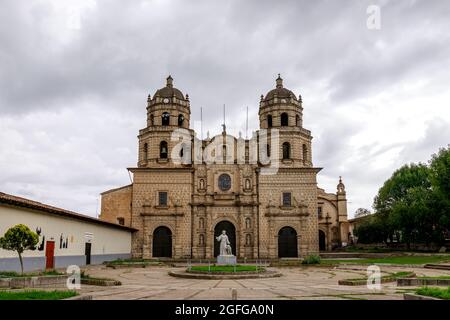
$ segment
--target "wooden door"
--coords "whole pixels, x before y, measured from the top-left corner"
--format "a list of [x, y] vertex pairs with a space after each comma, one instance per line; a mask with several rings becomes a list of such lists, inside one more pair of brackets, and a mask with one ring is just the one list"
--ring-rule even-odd
[[91, 243], [85, 243], [85, 251], [86, 261], [86, 265], [90, 265], [91, 263]]
[[47, 241], [46, 244], [46, 269], [53, 269], [54, 267], [54, 254], [55, 242], [53, 241]]

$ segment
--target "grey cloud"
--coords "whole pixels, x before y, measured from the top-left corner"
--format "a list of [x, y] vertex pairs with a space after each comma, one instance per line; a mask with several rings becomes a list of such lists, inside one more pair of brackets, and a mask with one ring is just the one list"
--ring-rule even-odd
[[[345, 116], [358, 101], [418, 81], [428, 81], [428, 92], [409, 92], [413, 96], [423, 94], [436, 96], [448, 90], [450, 55], [448, 34], [450, 6], [443, 1], [231, 1], [176, 1], [155, 3], [150, 1], [98, 1], [95, 7], [82, 13], [80, 30], [67, 30], [58, 19], [58, 13], [51, 1], [24, 1], [4, 0], [0, 15], [0, 164], [4, 169], [0, 175], [0, 189], [51, 201], [52, 196], [61, 206], [93, 213], [97, 194], [105, 189], [130, 182], [125, 168], [136, 163], [137, 131], [145, 126], [146, 96], [164, 85], [166, 76], [171, 73], [177, 87], [190, 95], [193, 121], [200, 119], [200, 107], [203, 108], [204, 132], [217, 133], [220, 129], [222, 104], [226, 104], [228, 125], [234, 132], [245, 129], [245, 107], [249, 106], [250, 130], [258, 128], [258, 97], [273, 88], [276, 75], [281, 72], [285, 85], [304, 98], [304, 126], [312, 131], [314, 138], [314, 164], [325, 167], [320, 176], [327, 190], [335, 190], [337, 176], [343, 174], [355, 197], [354, 205], [368, 207], [380, 181], [394, 169], [390, 164], [371, 170], [367, 169], [385, 152], [397, 147], [384, 138], [375, 146], [351, 145], [350, 139], [358, 135], [370, 118], [355, 120]], [[447, 140], [439, 134], [450, 121], [444, 114], [441, 121], [429, 125], [425, 141], [417, 137], [401, 150], [397, 164], [422, 158]], [[382, 6], [382, 30], [369, 32], [366, 27], [366, 7], [374, 3]], [[76, 200], [69, 197], [72, 192], [76, 192]]]

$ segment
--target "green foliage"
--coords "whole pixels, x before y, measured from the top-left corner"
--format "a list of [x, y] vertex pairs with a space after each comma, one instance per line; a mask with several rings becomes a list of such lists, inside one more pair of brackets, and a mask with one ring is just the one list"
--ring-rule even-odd
[[354, 233], [358, 238], [358, 243], [368, 244], [369, 243], [380, 243], [385, 241], [387, 234], [384, 224], [378, 216], [372, 215], [373, 216], [368, 216], [355, 228]]
[[235, 265], [237, 266], [229, 265], [212, 265], [208, 267], [209, 266], [193, 266], [191, 267], [191, 271], [203, 272], [228, 272], [232, 273], [235, 272], [257, 272], [255, 271], [262, 272], [266, 270], [262, 267], [254, 265]]
[[12, 271], [0, 271], [0, 278], [6, 278], [21, 277], [25, 277], [44, 276], [49, 276], [64, 275], [64, 273], [59, 272], [55, 270], [47, 270], [47, 271], [28, 273], [24, 273], [20, 274], [16, 272]]
[[311, 264], [320, 264], [321, 260], [320, 256], [318, 255], [309, 255], [302, 260], [302, 264], [306, 264], [310, 265]]
[[37, 234], [29, 229], [26, 225], [20, 224], [7, 230], [4, 236], [0, 238], [0, 248], [7, 250], [15, 251], [18, 253], [21, 266], [22, 273], [23, 275], [23, 268], [22, 253], [26, 250], [34, 250], [38, 242], [39, 238]]
[[450, 255], [437, 255], [417, 256], [402, 256], [392, 257], [378, 258], [356, 259], [322, 259], [321, 263], [326, 264], [341, 264], [339, 263], [348, 264], [405, 264], [409, 265], [418, 264], [424, 264], [433, 263], [446, 262], [450, 261]]
[[428, 244], [433, 243], [439, 245], [443, 244], [450, 228], [450, 147], [441, 149], [437, 154], [433, 155], [428, 165], [422, 163], [406, 165], [395, 171], [380, 189], [374, 200], [374, 208], [376, 212], [370, 219], [366, 220], [356, 228], [355, 233], [358, 237], [358, 242], [365, 243], [372, 243], [392, 241], [395, 235], [398, 240], [407, 244], [409, 249], [411, 243], [423, 243]]
[[450, 286], [447, 289], [443, 288], [423, 287], [416, 290], [416, 294], [420, 295], [429, 296], [441, 299], [450, 300]]
[[78, 295], [78, 293], [74, 291], [57, 291], [59, 290], [51, 291], [43, 291], [34, 290], [30, 291], [0, 291], [0, 300], [57, 300], [69, 298]]

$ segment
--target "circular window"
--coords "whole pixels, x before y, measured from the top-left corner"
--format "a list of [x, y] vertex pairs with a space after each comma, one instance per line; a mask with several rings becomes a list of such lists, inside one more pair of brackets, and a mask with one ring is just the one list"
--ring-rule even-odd
[[225, 191], [229, 190], [231, 187], [231, 177], [227, 174], [221, 174], [219, 177], [218, 182], [220, 190]]

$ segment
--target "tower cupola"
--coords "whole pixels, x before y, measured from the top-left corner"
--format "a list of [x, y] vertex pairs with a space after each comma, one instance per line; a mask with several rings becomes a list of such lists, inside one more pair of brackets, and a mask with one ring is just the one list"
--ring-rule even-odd
[[166, 86], [159, 89], [154, 93], [153, 98], [149, 95], [147, 102], [147, 126], [150, 127], [156, 126], [189, 128], [190, 112], [190, 105], [189, 96], [183, 94], [181, 90], [177, 89], [173, 84], [173, 79], [170, 74], [166, 79]]
[[279, 73], [275, 81], [275, 88], [271, 90], [265, 95], [261, 96], [259, 113], [260, 119], [260, 127], [264, 129], [274, 127], [302, 127], [302, 111], [303, 111], [301, 99], [297, 99], [296, 95], [290, 90], [284, 87], [282, 78]]

